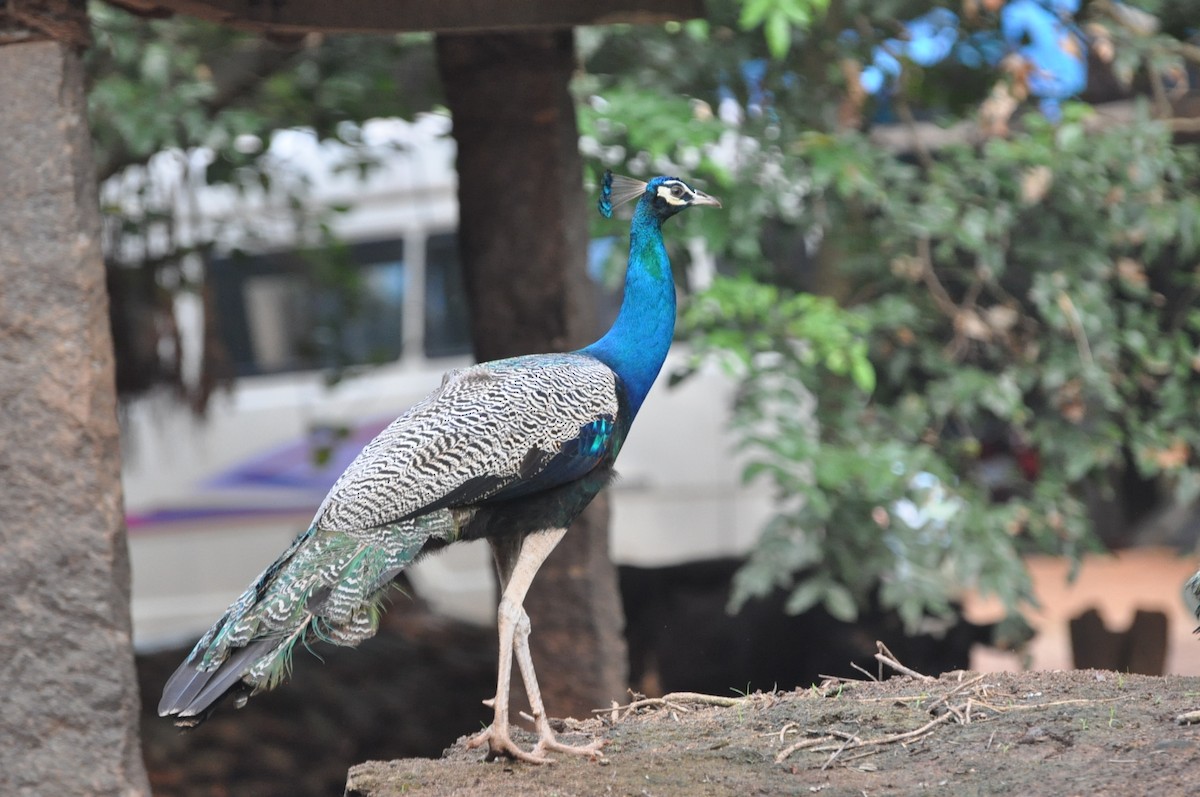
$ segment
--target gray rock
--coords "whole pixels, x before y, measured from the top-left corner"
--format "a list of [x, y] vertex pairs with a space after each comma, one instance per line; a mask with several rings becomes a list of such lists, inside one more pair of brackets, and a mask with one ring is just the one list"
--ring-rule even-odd
[[81, 62], [77, 54], [52, 40], [0, 46], [0, 309], [0, 685], [0, 793], [7, 795], [149, 795], [137, 734], [138, 698], [134, 675], [129, 608], [129, 567], [122, 512], [118, 426], [98, 208]]

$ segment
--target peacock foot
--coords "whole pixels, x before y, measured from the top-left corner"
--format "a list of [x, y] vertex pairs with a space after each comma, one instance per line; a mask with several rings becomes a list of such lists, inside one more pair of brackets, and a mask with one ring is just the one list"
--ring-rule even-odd
[[539, 731], [540, 739], [531, 752], [535, 755], [541, 755], [548, 751], [586, 756], [593, 760], [602, 757], [601, 750], [607, 740], [602, 738], [593, 740], [591, 743], [583, 745], [570, 745], [560, 742], [548, 727], [544, 727]]
[[534, 764], [549, 764], [554, 762], [540, 753], [539, 749], [542, 745], [541, 740], [532, 752], [528, 752], [519, 747], [511, 738], [507, 725], [500, 725], [492, 724], [478, 734], [468, 740], [466, 744], [469, 749], [481, 747], [486, 744], [488, 749], [486, 760], [491, 761], [501, 756], [523, 761]]

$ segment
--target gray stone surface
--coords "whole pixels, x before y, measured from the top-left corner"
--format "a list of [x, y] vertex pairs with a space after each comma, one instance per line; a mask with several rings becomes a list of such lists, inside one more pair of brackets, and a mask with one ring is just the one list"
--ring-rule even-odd
[[134, 674], [129, 609], [129, 568], [122, 514], [119, 443], [98, 209], [80, 57], [53, 41], [0, 46], [0, 685], [0, 795], [149, 795], [137, 733], [139, 703]]

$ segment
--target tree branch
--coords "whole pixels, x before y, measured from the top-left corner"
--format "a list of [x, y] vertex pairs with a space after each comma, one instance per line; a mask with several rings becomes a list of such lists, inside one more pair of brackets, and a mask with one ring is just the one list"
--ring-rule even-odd
[[[954, 146], [980, 144], [984, 137], [975, 121], [965, 121], [949, 126], [942, 126], [932, 122], [914, 121], [906, 123], [874, 126], [868, 133], [871, 143], [896, 155], [920, 152], [922, 149], [930, 153]], [[1089, 133], [1137, 124], [1136, 100], [1120, 100], [1092, 105], [1095, 114], [1083, 122]], [[1154, 120], [1164, 125], [1175, 134], [1200, 132], [1200, 117], [1177, 116]]]
[[[304, 40], [278, 41], [259, 39], [253, 41], [254, 47], [239, 50], [231, 56], [211, 65], [216, 92], [203, 104], [209, 116], [213, 117], [253, 95], [268, 78], [288, 67], [296, 55], [306, 50]], [[122, 141], [119, 147], [106, 153], [97, 153], [96, 166], [98, 180], [102, 182], [130, 166], [144, 162], [146, 157], [133, 151]]]

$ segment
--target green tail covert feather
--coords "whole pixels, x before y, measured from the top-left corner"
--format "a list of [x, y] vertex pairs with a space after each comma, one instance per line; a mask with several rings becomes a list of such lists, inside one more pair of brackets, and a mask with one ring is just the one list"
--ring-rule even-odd
[[[289, 675], [294, 647], [318, 640], [351, 647], [376, 634], [383, 603], [393, 578], [417, 558], [427, 546], [439, 546], [452, 540], [458, 527], [448, 509], [414, 519], [358, 533], [322, 530], [315, 525], [299, 536], [284, 554], [253, 583], [195, 647], [185, 663], [166, 685], [158, 711], [192, 718], [206, 711], [226, 690], [240, 682], [255, 692], [272, 689]], [[235, 654], [254, 649], [254, 656]]]

